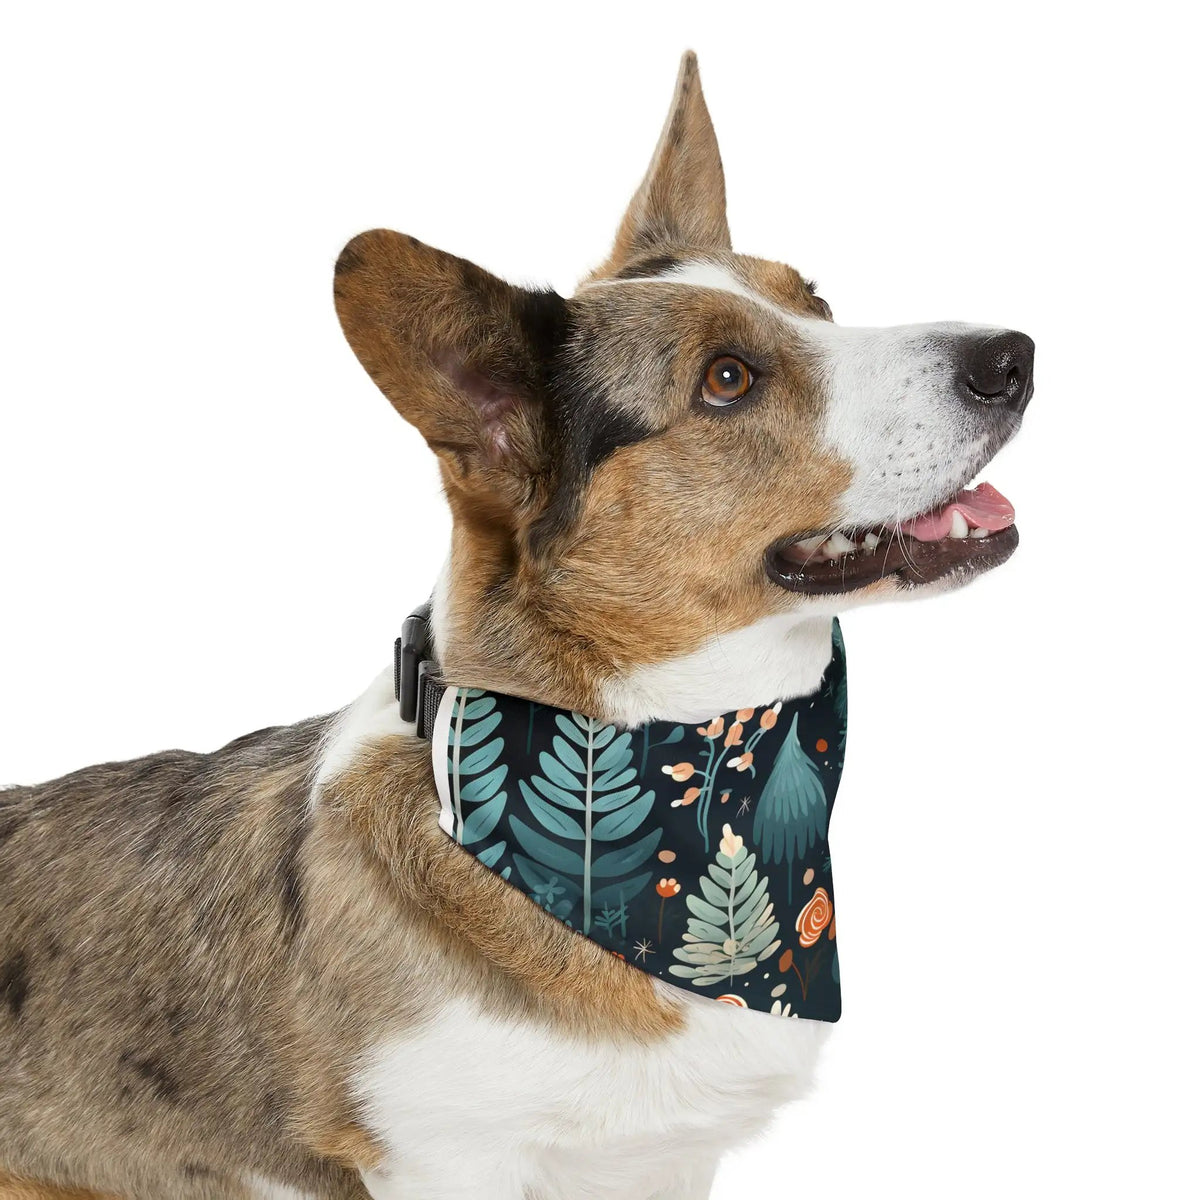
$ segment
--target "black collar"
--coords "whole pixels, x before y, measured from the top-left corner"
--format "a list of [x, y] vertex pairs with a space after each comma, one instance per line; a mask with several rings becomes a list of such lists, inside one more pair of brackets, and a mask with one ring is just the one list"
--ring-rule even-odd
[[426, 602], [409, 615], [403, 624], [401, 636], [394, 641], [394, 668], [395, 694], [400, 710], [401, 720], [415, 725], [417, 736], [427, 740], [431, 737], [438, 702], [445, 686], [439, 679], [434, 649], [430, 601]]

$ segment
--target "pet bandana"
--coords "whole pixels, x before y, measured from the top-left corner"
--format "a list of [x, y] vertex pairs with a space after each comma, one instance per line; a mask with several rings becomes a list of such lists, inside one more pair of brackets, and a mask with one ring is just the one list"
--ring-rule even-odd
[[479, 689], [446, 687], [437, 705], [432, 741], [443, 829], [477, 859], [558, 919], [648, 974], [716, 1000], [781, 1016], [836, 1021], [842, 1011], [827, 829], [843, 763], [847, 721], [845, 653], [839, 626], [834, 622], [832, 659], [815, 694], [724, 714], [698, 726], [656, 721], [626, 731], [577, 713]]

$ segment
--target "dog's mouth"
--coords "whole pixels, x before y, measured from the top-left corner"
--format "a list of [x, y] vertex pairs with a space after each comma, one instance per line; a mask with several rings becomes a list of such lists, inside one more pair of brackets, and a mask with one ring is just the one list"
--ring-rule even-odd
[[985, 482], [974, 489], [961, 491], [937, 508], [901, 523], [862, 529], [845, 529], [799, 534], [779, 541], [766, 551], [766, 567], [769, 577], [782, 588], [802, 594], [825, 595], [849, 592], [889, 578], [910, 589], [950, 577], [960, 580], [1002, 564], [1018, 546], [1014, 507], [1000, 492]]

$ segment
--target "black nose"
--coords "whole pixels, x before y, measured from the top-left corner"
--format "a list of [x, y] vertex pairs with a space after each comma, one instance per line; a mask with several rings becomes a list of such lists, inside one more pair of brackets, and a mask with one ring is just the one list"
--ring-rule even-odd
[[961, 374], [965, 395], [969, 401], [991, 406], [1001, 406], [1018, 414], [1023, 413], [1033, 394], [1034, 343], [1027, 335], [1012, 330], [978, 335], [969, 335], [963, 350]]

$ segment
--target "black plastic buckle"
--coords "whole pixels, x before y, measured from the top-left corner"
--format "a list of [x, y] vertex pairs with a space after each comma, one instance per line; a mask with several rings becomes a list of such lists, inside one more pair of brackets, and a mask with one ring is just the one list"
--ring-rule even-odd
[[395, 640], [394, 660], [395, 695], [399, 705], [401, 720], [415, 724], [418, 736], [426, 737], [425, 717], [427, 678], [433, 671], [431, 605], [426, 603], [413, 612], [403, 623], [401, 636]]

